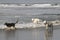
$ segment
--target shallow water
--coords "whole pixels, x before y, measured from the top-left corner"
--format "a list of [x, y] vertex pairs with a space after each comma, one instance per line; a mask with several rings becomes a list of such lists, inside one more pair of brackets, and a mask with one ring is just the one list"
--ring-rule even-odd
[[60, 40], [59, 36], [60, 37], [59, 33], [60, 35], [60, 27], [54, 27], [54, 30], [53, 31], [49, 31], [44, 28], [40, 28], [30, 29], [19, 29], [11, 31], [0, 30], [0, 40]]

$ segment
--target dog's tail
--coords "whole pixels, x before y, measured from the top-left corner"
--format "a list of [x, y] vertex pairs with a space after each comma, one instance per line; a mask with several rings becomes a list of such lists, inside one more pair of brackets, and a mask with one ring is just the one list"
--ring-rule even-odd
[[19, 22], [19, 18], [18, 18], [15, 24]]

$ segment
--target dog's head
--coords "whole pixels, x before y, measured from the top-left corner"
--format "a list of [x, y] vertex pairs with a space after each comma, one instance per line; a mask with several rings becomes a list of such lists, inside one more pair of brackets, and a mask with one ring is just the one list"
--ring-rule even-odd
[[4, 23], [4, 25], [7, 25], [7, 23]]

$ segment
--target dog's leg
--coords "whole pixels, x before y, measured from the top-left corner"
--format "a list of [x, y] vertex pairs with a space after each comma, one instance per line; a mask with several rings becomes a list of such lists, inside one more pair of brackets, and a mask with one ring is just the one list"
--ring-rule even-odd
[[12, 28], [8, 27], [4, 29], [7, 31], [11, 31], [9, 30]]

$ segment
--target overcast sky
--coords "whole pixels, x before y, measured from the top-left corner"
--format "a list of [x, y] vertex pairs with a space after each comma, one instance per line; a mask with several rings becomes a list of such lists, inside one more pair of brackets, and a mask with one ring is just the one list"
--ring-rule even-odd
[[0, 0], [0, 3], [60, 3], [60, 0]]

